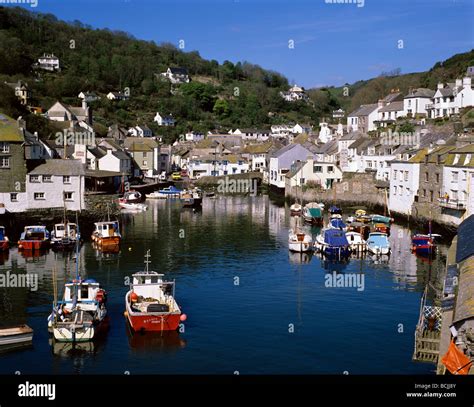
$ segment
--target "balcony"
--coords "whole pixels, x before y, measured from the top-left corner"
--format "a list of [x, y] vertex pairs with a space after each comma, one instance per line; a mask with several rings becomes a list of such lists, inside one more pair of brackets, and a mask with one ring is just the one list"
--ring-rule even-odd
[[427, 110], [434, 109], [434, 104], [426, 104], [425, 109]]
[[453, 199], [439, 198], [438, 200], [440, 207], [445, 208], [460, 210], [465, 210], [466, 208], [466, 202], [465, 200]]

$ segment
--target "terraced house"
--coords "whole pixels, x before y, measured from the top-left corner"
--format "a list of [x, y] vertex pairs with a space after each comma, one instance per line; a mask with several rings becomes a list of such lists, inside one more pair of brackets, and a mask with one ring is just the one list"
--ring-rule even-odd
[[19, 123], [10, 117], [0, 113], [0, 206], [9, 212], [23, 202], [26, 208], [25, 180], [27, 171], [26, 162], [23, 145], [25, 140], [23, 131]]

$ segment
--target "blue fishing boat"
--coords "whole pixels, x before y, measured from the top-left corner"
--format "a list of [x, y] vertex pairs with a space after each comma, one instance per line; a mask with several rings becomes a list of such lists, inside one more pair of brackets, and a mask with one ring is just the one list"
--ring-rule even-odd
[[323, 230], [321, 234], [317, 236], [315, 245], [318, 250], [324, 255], [331, 258], [344, 258], [350, 256], [351, 252], [350, 245], [344, 232], [340, 230], [332, 228], [328, 228]]
[[334, 214], [341, 215], [342, 215], [342, 209], [334, 205], [330, 207], [328, 211], [331, 215], [336, 215]]
[[388, 255], [390, 252], [390, 243], [386, 234], [378, 232], [370, 233], [367, 242], [367, 247], [368, 251], [376, 255]]
[[174, 198], [174, 197], [178, 198], [181, 196], [182, 190], [179, 189], [174, 186], [169, 186], [171, 187], [168, 187], [161, 189], [158, 191], [161, 196], [169, 198]]
[[430, 234], [426, 235], [422, 234], [417, 234], [412, 237], [412, 252], [413, 252], [419, 255], [426, 256], [432, 255], [436, 253], [437, 246], [435, 241], [436, 237], [438, 237], [441, 235], [436, 235]]

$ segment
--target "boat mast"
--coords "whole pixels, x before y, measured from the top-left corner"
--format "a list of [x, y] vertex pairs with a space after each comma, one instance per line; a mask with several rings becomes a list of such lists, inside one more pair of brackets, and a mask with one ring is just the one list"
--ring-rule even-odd
[[151, 263], [152, 262], [148, 259], [152, 256], [150, 254], [150, 250], [148, 249], [145, 256], [145, 262], [144, 260], [145, 266], [145, 272], [149, 273], [149, 263]]

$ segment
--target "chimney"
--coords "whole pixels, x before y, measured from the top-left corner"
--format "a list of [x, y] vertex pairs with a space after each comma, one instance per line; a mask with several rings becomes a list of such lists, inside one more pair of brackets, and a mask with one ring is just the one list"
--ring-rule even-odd
[[439, 89], [443, 89], [444, 87], [443, 83], [438, 83], [437, 87], [438, 91]]
[[381, 99], [379, 99], [378, 102], [378, 108], [381, 108], [385, 106], [385, 104], [383, 100]]
[[38, 141], [39, 140], [39, 136], [37, 131], [35, 131], [34, 134], [34, 138]]
[[25, 131], [26, 129], [26, 123], [22, 116], [19, 116], [17, 119], [17, 124], [20, 130], [21, 130]]

